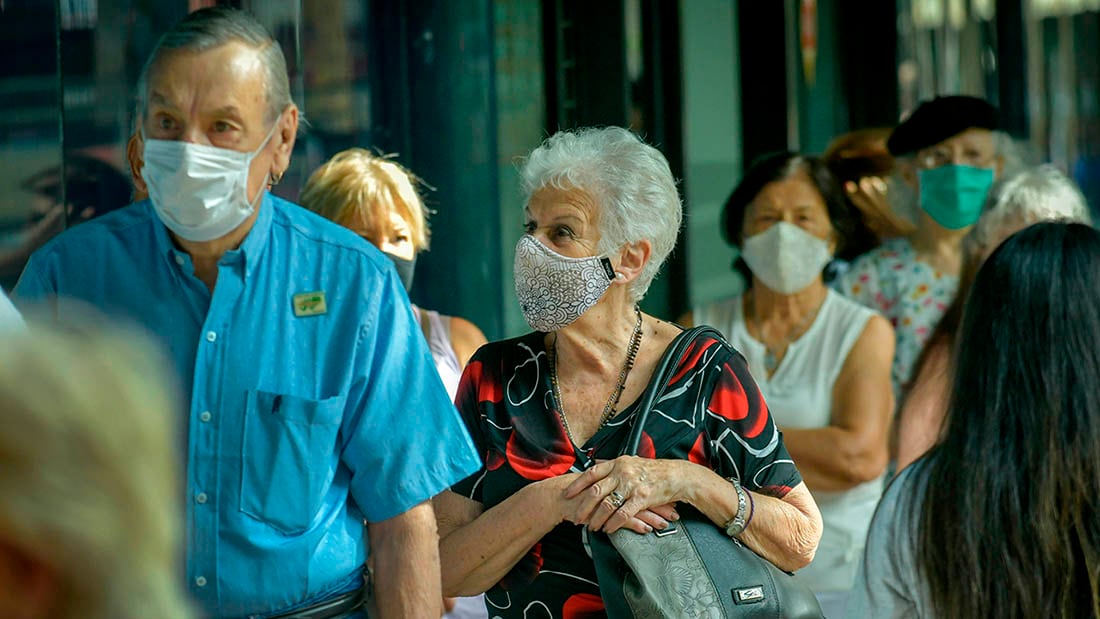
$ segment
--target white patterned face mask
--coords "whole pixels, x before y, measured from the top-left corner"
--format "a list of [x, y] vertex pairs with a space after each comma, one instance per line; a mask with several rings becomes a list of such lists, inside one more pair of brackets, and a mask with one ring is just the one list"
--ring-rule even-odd
[[772, 290], [781, 294], [790, 295], [805, 289], [819, 276], [832, 257], [828, 243], [794, 225], [781, 220], [763, 232], [744, 239], [741, 249], [741, 256], [755, 277]]
[[535, 331], [552, 332], [569, 325], [596, 304], [610, 286], [616, 276], [609, 257], [597, 256], [581, 258], [569, 258], [556, 253], [530, 235], [524, 234], [518, 241], [515, 252], [514, 274], [516, 294], [527, 322]]

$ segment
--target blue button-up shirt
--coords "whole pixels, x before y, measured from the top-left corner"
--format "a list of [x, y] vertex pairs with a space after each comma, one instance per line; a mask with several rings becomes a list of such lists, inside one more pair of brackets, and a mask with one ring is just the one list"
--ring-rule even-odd
[[195, 276], [189, 255], [176, 249], [147, 200], [73, 228], [34, 253], [15, 290], [18, 300], [57, 296], [55, 310], [61, 320], [86, 314], [80, 305], [89, 303], [112, 316], [141, 324], [163, 342], [174, 361], [186, 398], [187, 575], [191, 590], [204, 611], [212, 617], [262, 616], [311, 604], [359, 586], [368, 549], [363, 520], [381, 521], [402, 513], [476, 471], [481, 464], [470, 439], [442, 385], [393, 266], [379, 251], [352, 233], [279, 198], [265, 195], [253, 228], [239, 248], [222, 256], [213, 293]]

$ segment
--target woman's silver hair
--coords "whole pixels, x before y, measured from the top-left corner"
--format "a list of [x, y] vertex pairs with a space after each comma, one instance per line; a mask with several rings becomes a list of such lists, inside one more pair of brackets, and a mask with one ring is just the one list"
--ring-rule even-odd
[[280, 45], [258, 21], [248, 13], [234, 8], [219, 6], [192, 12], [161, 37], [142, 70], [138, 84], [138, 116], [144, 117], [147, 104], [149, 78], [160, 60], [169, 53], [180, 51], [189, 52], [203, 52], [233, 42], [240, 42], [258, 51], [265, 72], [264, 83], [268, 108], [266, 118], [267, 123], [273, 123], [286, 108], [292, 104], [286, 61]]
[[598, 226], [600, 233], [599, 252], [609, 255], [628, 244], [646, 239], [652, 243], [652, 254], [638, 277], [630, 285], [630, 292], [635, 302], [643, 298], [657, 273], [675, 245], [682, 219], [682, 208], [675, 180], [665, 157], [628, 130], [618, 127], [607, 127], [558, 132], [533, 151], [522, 165], [521, 174], [526, 200], [543, 187], [552, 187], [563, 190], [579, 190], [593, 198], [599, 206]]
[[985, 203], [982, 216], [964, 240], [964, 250], [968, 255], [993, 248], [1013, 232], [1029, 225], [1042, 221], [1070, 221], [1091, 224], [1090, 212], [1085, 197], [1073, 181], [1052, 165], [1042, 165], [1023, 169], [997, 182], [991, 189]]

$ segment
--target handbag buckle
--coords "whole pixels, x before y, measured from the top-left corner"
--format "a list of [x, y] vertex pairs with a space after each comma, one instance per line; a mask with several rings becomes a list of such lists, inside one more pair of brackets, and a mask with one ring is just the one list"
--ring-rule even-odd
[[655, 535], [658, 537], [663, 537], [675, 534], [680, 530], [674, 523], [670, 523], [665, 529], [661, 530], [654, 530]]
[[736, 604], [747, 604], [756, 603], [764, 601], [765, 597], [763, 586], [756, 586], [739, 589], [733, 589], [733, 597]]

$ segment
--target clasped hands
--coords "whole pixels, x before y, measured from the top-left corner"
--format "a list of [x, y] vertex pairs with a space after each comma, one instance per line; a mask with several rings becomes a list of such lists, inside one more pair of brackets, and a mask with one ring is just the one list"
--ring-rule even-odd
[[664, 529], [679, 517], [675, 510], [675, 503], [683, 499], [684, 478], [679, 469], [690, 462], [676, 460], [658, 460], [633, 456], [622, 456], [613, 460], [601, 461], [584, 472], [561, 476], [553, 479], [557, 486], [566, 485], [560, 496], [560, 503], [563, 519], [579, 525], [586, 525], [590, 530], [610, 533], [624, 527], [641, 534]]

